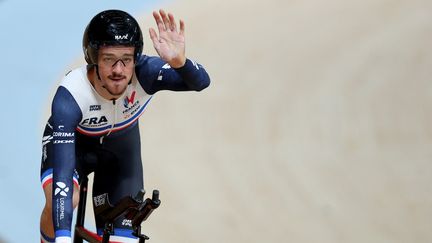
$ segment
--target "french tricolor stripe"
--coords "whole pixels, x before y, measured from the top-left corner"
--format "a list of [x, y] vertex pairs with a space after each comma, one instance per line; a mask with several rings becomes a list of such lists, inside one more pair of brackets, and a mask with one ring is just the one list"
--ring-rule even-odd
[[49, 169], [43, 173], [41, 177], [41, 183], [43, 188], [45, 188], [49, 183], [53, 183], [52, 182], [53, 169]]
[[[45, 188], [48, 184], [52, 183], [53, 179], [53, 169], [49, 169], [43, 173], [41, 177], [41, 180], [42, 188]], [[75, 186], [79, 188], [79, 184], [78, 180], [74, 175], [73, 177], [73, 182], [75, 185]]]
[[114, 129], [111, 130], [113, 131], [118, 131], [123, 129], [129, 126], [135, 122], [140, 116], [143, 112], [145, 108], [145, 106], [143, 106], [136, 115], [135, 115], [130, 119], [127, 121], [120, 123], [114, 125]]
[[125, 121], [120, 123], [114, 124], [114, 128], [111, 127], [113, 126], [106, 126], [99, 128], [87, 128], [82, 126], [78, 126], [76, 130], [82, 134], [87, 135], [93, 136], [97, 136], [105, 134], [109, 132], [109, 131], [113, 132], [121, 130], [126, 128], [135, 122], [143, 113], [146, 107], [152, 98], [154, 96], [151, 96], [140, 109], [136, 114]]
[[111, 125], [103, 126], [105, 127], [93, 128], [87, 128], [80, 125], [78, 125], [77, 130], [79, 130], [80, 132], [80, 130], [88, 132], [93, 132], [95, 133], [100, 132], [98, 133], [103, 132], [110, 129], [111, 127]]
[[111, 126], [110, 127], [101, 131], [95, 132], [91, 131], [88, 129], [86, 129], [82, 127], [77, 127], [76, 131], [77, 130], [80, 133], [85, 135], [96, 136], [102, 135], [107, 133], [109, 130], [109, 129]]

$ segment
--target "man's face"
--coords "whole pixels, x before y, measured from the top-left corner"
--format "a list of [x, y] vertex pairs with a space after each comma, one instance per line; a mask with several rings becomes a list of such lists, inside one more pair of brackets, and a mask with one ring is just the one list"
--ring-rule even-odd
[[134, 47], [124, 46], [104, 46], [99, 49], [98, 62], [100, 81], [102, 85], [111, 95], [116, 96], [120, 96], [126, 89], [128, 84], [131, 79], [134, 72]]

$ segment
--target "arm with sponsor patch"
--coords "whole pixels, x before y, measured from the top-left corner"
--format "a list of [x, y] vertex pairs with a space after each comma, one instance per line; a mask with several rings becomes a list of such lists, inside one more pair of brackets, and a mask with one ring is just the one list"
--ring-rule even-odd
[[66, 88], [60, 86], [55, 95], [52, 105], [53, 146], [53, 178], [52, 213], [56, 242], [66, 243], [71, 242], [71, 228], [73, 212], [72, 200], [73, 192], [73, 175], [76, 161], [75, 154], [75, 130], [82, 116], [81, 110], [75, 100]]
[[148, 94], [153, 94], [161, 90], [184, 91], [200, 91], [209, 86], [210, 82], [209, 76], [203, 66], [191, 60], [187, 59], [185, 65], [179, 68], [173, 68], [161, 59], [162, 58], [156, 57], [143, 56], [138, 59], [135, 70], [136, 72], [137, 78], [144, 89]]

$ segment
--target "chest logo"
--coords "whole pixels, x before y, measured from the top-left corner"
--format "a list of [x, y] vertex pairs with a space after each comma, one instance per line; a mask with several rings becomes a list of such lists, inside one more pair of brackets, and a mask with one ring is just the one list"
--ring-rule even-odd
[[93, 117], [85, 119], [82, 121], [81, 125], [86, 126], [96, 126], [106, 124], [108, 121], [106, 117], [104, 116], [100, 116], [102, 117]]
[[90, 105], [89, 110], [92, 111], [97, 111], [101, 110], [101, 105]]
[[129, 105], [133, 105], [135, 100], [136, 91], [133, 91], [131, 95], [129, 96], [131, 97], [127, 96], [125, 97], [123, 101], [123, 104], [125, 108], [129, 108]]

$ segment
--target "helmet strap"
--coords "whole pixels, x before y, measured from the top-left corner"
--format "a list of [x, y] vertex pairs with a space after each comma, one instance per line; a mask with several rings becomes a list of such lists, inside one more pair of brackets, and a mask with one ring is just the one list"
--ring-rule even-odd
[[102, 81], [99, 74], [99, 69], [97, 64], [94, 64], [96, 71], [97, 76], [100, 81]]

